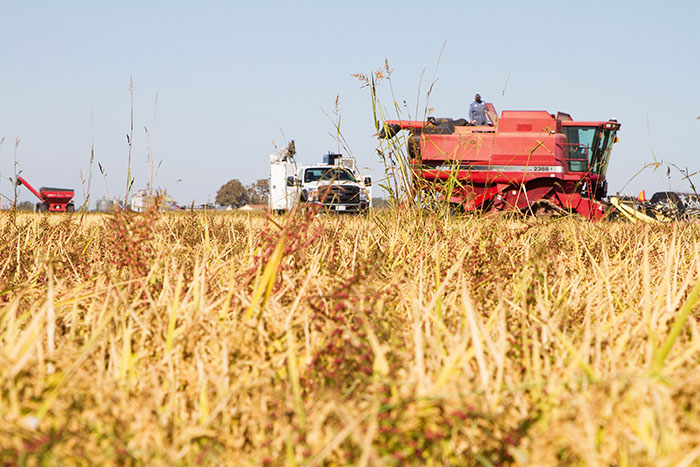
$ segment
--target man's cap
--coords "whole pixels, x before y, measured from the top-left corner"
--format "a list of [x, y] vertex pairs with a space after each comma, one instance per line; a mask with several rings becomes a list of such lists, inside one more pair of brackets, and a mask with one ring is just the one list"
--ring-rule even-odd
[[475, 96], [475, 100], [477, 98], [481, 98], [480, 94], [477, 93]]

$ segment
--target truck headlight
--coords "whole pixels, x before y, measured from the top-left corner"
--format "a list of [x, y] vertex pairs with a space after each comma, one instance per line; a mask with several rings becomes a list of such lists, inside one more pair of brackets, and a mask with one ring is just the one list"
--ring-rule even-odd
[[359, 197], [360, 201], [366, 201], [368, 200], [367, 193], [363, 190], [361, 190], [359, 194]]

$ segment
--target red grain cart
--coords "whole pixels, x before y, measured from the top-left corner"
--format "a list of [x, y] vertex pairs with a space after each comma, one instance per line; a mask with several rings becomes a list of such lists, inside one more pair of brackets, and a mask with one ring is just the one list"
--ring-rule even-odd
[[503, 111], [500, 120], [491, 104], [487, 104], [490, 125], [470, 126], [465, 119], [431, 118], [426, 121], [386, 121], [379, 134], [380, 138], [393, 138], [400, 130], [408, 130], [407, 150], [413, 176], [420, 189], [437, 191], [444, 200], [461, 205], [466, 212], [473, 211], [492, 212], [504, 210], [539, 211], [574, 211], [593, 221], [605, 217], [607, 205], [602, 202], [607, 193], [606, 173], [612, 147], [620, 126], [617, 120], [577, 122], [568, 114], [560, 112], [554, 115], [544, 111]]
[[76, 206], [71, 202], [74, 196], [74, 190], [65, 188], [41, 187], [38, 192], [22, 177], [18, 177], [17, 184], [26, 186], [41, 202], [36, 204], [36, 210], [42, 212], [74, 212]]

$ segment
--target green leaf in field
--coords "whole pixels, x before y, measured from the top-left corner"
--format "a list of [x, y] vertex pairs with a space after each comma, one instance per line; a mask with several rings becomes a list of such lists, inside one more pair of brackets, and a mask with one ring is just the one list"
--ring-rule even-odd
[[690, 314], [697, 305], [700, 298], [700, 280], [698, 280], [695, 285], [690, 294], [683, 304], [678, 314], [666, 339], [660, 347], [654, 351], [653, 360], [653, 371], [659, 371], [664, 367], [664, 362], [675, 342], [681, 334], [682, 330], [686, 323]]
[[283, 256], [285, 235], [281, 234], [274, 250], [263, 271], [263, 273], [253, 293], [252, 300], [250, 305], [247, 311], [245, 319], [249, 320], [257, 308], [264, 305], [267, 301], [273, 289], [277, 272]]

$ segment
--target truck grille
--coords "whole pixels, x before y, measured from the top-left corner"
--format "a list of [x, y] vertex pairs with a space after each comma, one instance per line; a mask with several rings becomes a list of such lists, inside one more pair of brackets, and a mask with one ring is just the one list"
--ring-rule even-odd
[[359, 186], [329, 185], [331, 186], [319, 187], [319, 197], [322, 203], [327, 204], [350, 203], [359, 203]]

